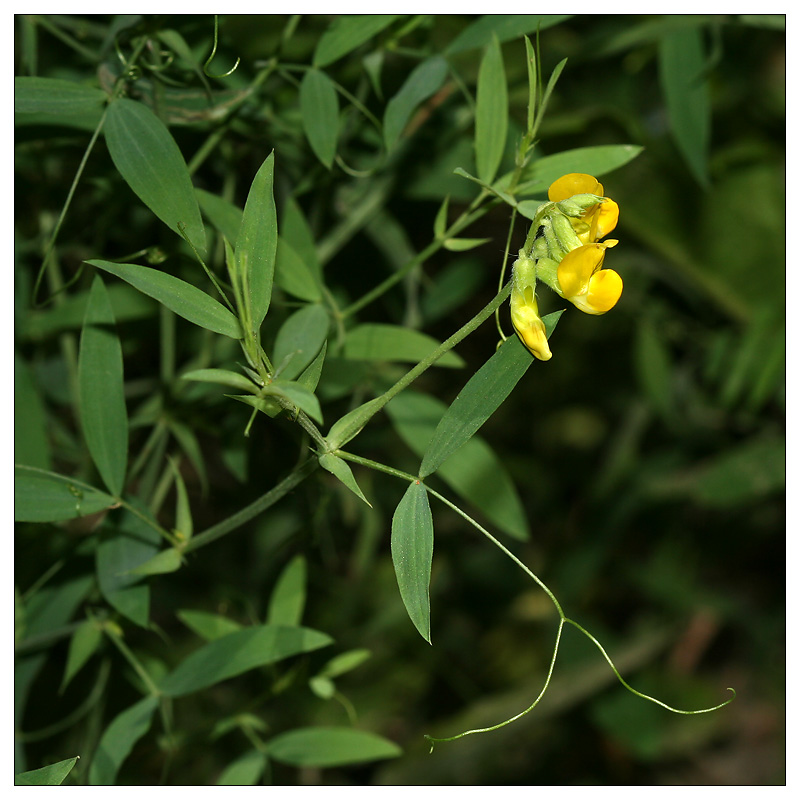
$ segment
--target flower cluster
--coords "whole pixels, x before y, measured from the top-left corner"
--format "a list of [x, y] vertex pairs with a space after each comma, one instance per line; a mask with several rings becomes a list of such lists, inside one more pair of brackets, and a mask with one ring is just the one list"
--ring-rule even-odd
[[536, 299], [536, 283], [539, 279], [586, 314], [605, 314], [618, 302], [623, 288], [622, 279], [614, 270], [604, 268], [605, 251], [619, 243], [614, 239], [599, 241], [616, 228], [620, 207], [612, 200], [604, 196], [603, 186], [591, 175], [572, 173], [559, 178], [551, 185], [548, 192], [549, 201], [537, 209], [527, 242], [514, 265], [512, 281], [511, 306], [512, 323], [523, 344], [540, 360], [549, 360], [552, 356]]

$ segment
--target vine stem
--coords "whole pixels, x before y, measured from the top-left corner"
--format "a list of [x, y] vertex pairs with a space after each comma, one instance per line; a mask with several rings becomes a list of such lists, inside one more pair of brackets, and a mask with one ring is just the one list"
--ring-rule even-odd
[[[451, 501], [424, 483], [427, 492], [452, 509], [486, 537], [528, 575], [547, 595], [554, 605], [559, 617], [558, 628], [554, 648], [545, 682], [539, 694], [530, 706], [517, 714], [493, 726], [465, 731], [450, 737], [440, 738], [424, 735], [431, 744], [431, 753], [436, 742], [453, 741], [468, 735], [493, 731], [512, 723], [529, 713], [538, 705], [550, 684], [556, 661], [564, 625], [570, 624], [587, 637], [598, 649], [623, 687], [636, 696], [654, 703], [673, 713], [685, 715], [693, 715], [707, 713], [718, 710], [732, 702], [737, 694], [731, 686], [726, 688], [733, 696], [712, 707], [695, 710], [684, 710], [673, 707], [651, 696], [638, 691], [629, 685], [621, 675], [609, 655], [597, 639], [578, 623], [566, 616], [561, 606], [553, 593], [540, 578], [495, 537], [475, 520]], [[409, 474], [372, 460], [339, 450], [336, 453], [339, 457], [408, 481], [422, 481], [419, 477]]]
[[317, 459], [307, 459], [282, 481], [252, 503], [221, 522], [211, 527], [189, 540], [183, 549], [184, 554], [196, 550], [218, 539], [249, 521], [277, 502], [302, 482], [318, 465]]

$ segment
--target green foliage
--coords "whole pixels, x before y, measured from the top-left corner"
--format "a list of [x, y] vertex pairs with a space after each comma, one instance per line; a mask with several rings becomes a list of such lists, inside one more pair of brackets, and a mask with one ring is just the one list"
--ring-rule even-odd
[[[15, 506], [15, 784], [176, 785], [335, 784], [428, 785], [781, 783], [785, 442], [784, 19], [778, 16], [367, 15], [269, 16], [15, 16], [14, 500]], [[540, 275], [535, 296], [554, 357], [537, 365], [508, 322], [509, 273], [518, 253], [531, 254], [556, 234], [542, 223], [549, 184], [572, 171], [598, 177], [621, 213], [604, 265], [623, 276], [621, 301], [605, 315], [583, 315]], [[728, 708], [723, 675], [749, 690]]]

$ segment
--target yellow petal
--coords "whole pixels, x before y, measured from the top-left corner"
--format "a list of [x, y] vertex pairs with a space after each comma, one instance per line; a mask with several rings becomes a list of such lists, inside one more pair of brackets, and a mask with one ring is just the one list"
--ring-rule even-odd
[[603, 196], [603, 187], [596, 178], [590, 175], [581, 173], [571, 173], [561, 177], [551, 184], [548, 191], [548, 196], [551, 202], [559, 202], [577, 194], [594, 194], [599, 196]]
[[581, 246], [566, 254], [560, 262], [557, 273], [558, 281], [564, 296], [570, 299], [586, 292], [590, 278], [603, 262], [605, 246], [601, 244], [595, 243]]
[[623, 281], [617, 272], [611, 269], [604, 269], [597, 272], [590, 278], [586, 300], [588, 306], [593, 310], [587, 313], [602, 314], [614, 307], [620, 298], [623, 288]]
[[604, 202], [594, 207], [592, 212], [591, 229], [591, 236], [593, 241], [597, 241], [603, 238], [614, 230], [617, 224], [619, 216], [619, 206], [615, 201], [605, 198]]
[[511, 317], [513, 326], [524, 346], [538, 359], [544, 361], [550, 360], [552, 356], [547, 338], [544, 324], [537, 312], [535, 304], [528, 304], [512, 296], [511, 309]]

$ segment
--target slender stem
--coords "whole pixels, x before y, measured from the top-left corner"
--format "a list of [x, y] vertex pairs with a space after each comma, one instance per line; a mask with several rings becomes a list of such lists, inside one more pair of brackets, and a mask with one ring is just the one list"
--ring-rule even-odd
[[303, 481], [318, 465], [317, 459], [308, 459], [282, 481], [252, 503], [221, 522], [207, 529], [203, 532], [193, 537], [183, 549], [184, 553], [193, 551], [207, 545], [248, 522], [281, 499]]
[[104, 626], [104, 631], [130, 664], [143, 682], [149, 693], [154, 696], [158, 696], [160, 691], [155, 683], [146, 670], [123, 641], [121, 637], [108, 626]]
[[441, 238], [437, 238], [401, 268], [342, 311], [342, 317], [350, 316], [368, 305], [398, 283], [412, 270], [423, 263], [444, 246], [444, 241], [454, 236], [488, 211], [488, 207], [478, 208], [490, 194], [487, 190], [482, 190], [478, 196], [462, 214], [454, 221]]

